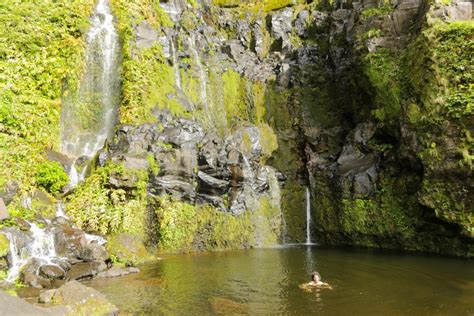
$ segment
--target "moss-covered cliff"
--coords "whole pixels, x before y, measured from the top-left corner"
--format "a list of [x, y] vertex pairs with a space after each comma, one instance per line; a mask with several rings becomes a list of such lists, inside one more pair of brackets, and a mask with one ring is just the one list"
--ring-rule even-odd
[[[472, 257], [473, 238], [472, 161], [473, 152], [472, 3], [459, 1], [445, 3], [419, 1], [363, 2], [295, 1], [194, 1], [110, 0], [121, 40], [123, 57], [120, 120], [115, 139], [99, 154], [90, 177], [66, 198], [68, 212], [82, 228], [109, 234], [130, 232], [164, 251], [264, 246], [280, 242], [305, 242], [305, 187], [311, 187], [313, 238], [322, 243], [416, 250]], [[0, 190], [5, 187], [2, 197], [15, 196], [9, 206], [10, 214], [33, 218], [37, 212], [50, 213], [54, 197], [66, 182], [60, 165], [49, 160], [57, 160], [67, 169], [67, 161], [52, 150], [58, 150], [61, 94], [73, 93], [81, 76], [84, 38], [94, 1], [57, 2], [40, 0], [34, 5], [8, 1], [0, 5], [0, 22], [5, 40], [0, 43], [0, 164]], [[47, 203], [34, 203], [40, 191], [48, 192]]]

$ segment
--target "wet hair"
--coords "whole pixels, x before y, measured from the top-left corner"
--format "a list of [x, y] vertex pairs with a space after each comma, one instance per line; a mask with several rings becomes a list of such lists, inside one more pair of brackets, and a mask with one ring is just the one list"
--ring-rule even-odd
[[314, 279], [317, 278], [319, 280], [321, 280], [321, 275], [316, 271], [315, 271], [311, 273], [311, 277], [312, 281], [318, 282]]

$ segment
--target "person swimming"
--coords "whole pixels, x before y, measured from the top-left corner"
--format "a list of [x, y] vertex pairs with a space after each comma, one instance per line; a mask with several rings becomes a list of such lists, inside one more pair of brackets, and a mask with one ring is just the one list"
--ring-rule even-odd
[[332, 289], [332, 288], [328, 283], [322, 282], [321, 277], [321, 275], [316, 271], [311, 273], [311, 281], [307, 283], [301, 284], [299, 287], [305, 290], [310, 290], [313, 288], [323, 288]]

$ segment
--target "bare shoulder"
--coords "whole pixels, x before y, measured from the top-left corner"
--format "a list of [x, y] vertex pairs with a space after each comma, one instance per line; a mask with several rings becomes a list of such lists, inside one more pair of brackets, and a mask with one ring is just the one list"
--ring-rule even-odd
[[333, 289], [332, 286], [327, 283], [323, 282], [320, 282], [318, 285], [319, 288], [329, 289], [331, 290]]

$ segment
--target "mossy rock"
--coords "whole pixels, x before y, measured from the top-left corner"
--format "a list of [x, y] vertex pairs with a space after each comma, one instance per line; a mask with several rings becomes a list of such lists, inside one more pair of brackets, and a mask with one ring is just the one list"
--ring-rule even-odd
[[119, 234], [111, 237], [108, 241], [107, 245], [107, 249], [112, 258], [115, 258], [119, 262], [134, 265], [142, 263], [151, 259], [151, 256], [146, 249], [142, 241], [139, 237], [130, 234], [124, 233]]
[[5, 235], [6, 234], [0, 234], [0, 257], [4, 257], [7, 256], [8, 253], [10, 248], [10, 243], [8, 239]]

